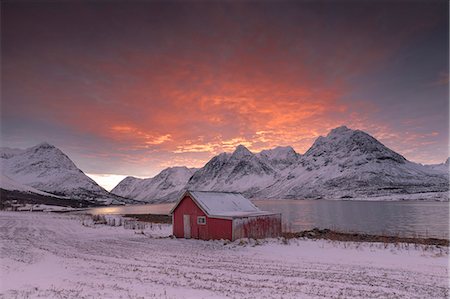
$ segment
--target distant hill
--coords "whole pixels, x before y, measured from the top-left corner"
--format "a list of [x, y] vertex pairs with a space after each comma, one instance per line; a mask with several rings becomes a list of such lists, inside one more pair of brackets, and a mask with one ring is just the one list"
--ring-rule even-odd
[[111, 192], [111, 193], [141, 201], [147, 201], [149, 202], [156, 198], [160, 202], [169, 201], [173, 201], [173, 198], [177, 198], [178, 194], [185, 186], [189, 179], [195, 171], [186, 167], [172, 167], [164, 170], [156, 176], [154, 178], [142, 179], [131, 177], [127, 177], [120, 182]]
[[0, 188], [6, 191], [14, 191], [16, 194], [21, 193], [25, 193], [56, 198], [61, 198], [82, 201], [90, 201], [97, 204], [109, 204], [113, 203], [118, 204], [133, 201], [109, 193], [81, 171], [63, 152], [54, 146], [47, 143], [43, 143], [24, 150], [5, 148], [0, 148], [0, 157], [2, 174]]

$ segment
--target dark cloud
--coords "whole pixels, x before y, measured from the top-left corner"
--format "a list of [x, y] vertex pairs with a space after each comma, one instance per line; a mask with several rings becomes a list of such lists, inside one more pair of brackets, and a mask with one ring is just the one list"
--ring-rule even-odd
[[199, 166], [214, 154], [243, 142], [254, 150], [280, 145], [292, 145], [300, 152], [305, 151], [316, 137], [334, 127], [343, 124], [366, 130], [411, 159], [423, 162], [439, 162], [448, 156], [448, 1], [353, 1], [181, 2], [177, 1], [151, 2], [7, 2], [2, 2], [2, 143], [11, 146], [27, 146], [44, 139], [70, 151], [82, 168], [89, 172], [146, 175], [153, 174], [162, 167], [175, 164]]

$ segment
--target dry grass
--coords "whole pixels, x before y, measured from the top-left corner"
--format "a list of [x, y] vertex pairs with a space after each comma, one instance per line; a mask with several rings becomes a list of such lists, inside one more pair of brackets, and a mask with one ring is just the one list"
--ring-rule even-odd
[[412, 237], [387, 236], [379, 235], [373, 235], [357, 233], [347, 233], [335, 231], [327, 229], [321, 229], [316, 228], [307, 231], [295, 232], [283, 232], [282, 236], [287, 239], [298, 238], [319, 239], [323, 239], [335, 241], [364, 242], [377, 242], [386, 244], [393, 243], [393, 244], [404, 243], [427, 245], [433, 245], [449, 247], [449, 240], [447, 239], [428, 238]]
[[162, 223], [171, 224], [172, 222], [172, 218], [170, 215], [156, 214], [125, 214], [124, 217], [137, 219], [137, 221], [153, 223]]
[[[145, 218], [147, 221], [142, 220], [131, 217], [126, 217], [119, 215], [90, 215], [86, 214], [81, 217], [81, 225], [88, 227], [92, 227], [98, 225], [116, 226], [117, 227], [121, 226], [126, 229], [140, 230], [142, 234], [144, 229], [152, 229], [157, 228], [161, 231], [162, 225], [166, 222], [156, 221], [150, 221], [150, 217]], [[138, 215], [141, 216], [156, 216], [154, 215]]]

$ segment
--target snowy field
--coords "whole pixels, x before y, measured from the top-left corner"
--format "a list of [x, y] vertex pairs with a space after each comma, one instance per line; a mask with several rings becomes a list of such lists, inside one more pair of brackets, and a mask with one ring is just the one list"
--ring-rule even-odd
[[217, 298], [228, 297], [237, 298], [447, 298], [449, 293], [448, 278], [448, 249], [416, 246], [400, 246], [380, 244], [363, 244], [305, 240], [274, 240], [255, 242], [238, 241], [234, 242], [173, 239], [167, 237], [171, 232], [171, 225], [154, 225], [141, 231], [103, 225], [94, 225], [81, 216], [22, 212], [0, 212], [1, 245], [1, 276], [0, 297], [5, 298]]

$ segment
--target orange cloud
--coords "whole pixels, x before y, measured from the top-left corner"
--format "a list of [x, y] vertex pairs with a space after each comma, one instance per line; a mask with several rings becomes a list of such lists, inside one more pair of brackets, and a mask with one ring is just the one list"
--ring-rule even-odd
[[[169, 23], [163, 17], [156, 26], [148, 26], [149, 18], [145, 13], [142, 20], [129, 18], [131, 32], [112, 24], [112, 38], [102, 35], [97, 38], [63, 39], [67, 44], [56, 42], [42, 30], [37, 30], [33, 51], [28, 52], [27, 47], [16, 47], [3, 66], [6, 94], [15, 100], [8, 112], [14, 117], [25, 116], [68, 131], [75, 136], [107, 144], [106, 153], [98, 153], [97, 157], [108, 156], [144, 169], [184, 163], [201, 164], [218, 152], [231, 150], [242, 143], [254, 152], [280, 145], [291, 145], [301, 153], [305, 152], [317, 137], [342, 124], [367, 130], [404, 153], [409, 147], [408, 142], [432, 142], [422, 134], [408, 135], [406, 141], [393, 141], [404, 136], [389, 126], [370, 116], [380, 108], [364, 99], [360, 100], [351, 97], [355, 88], [353, 80], [365, 74], [378, 71], [387, 65], [386, 59], [394, 54], [415, 34], [430, 26], [427, 17], [418, 22], [415, 17], [405, 25], [397, 18], [385, 20], [385, 9], [372, 11], [369, 7], [356, 8], [348, 7], [358, 26], [345, 17], [328, 13], [317, 6], [302, 10], [285, 9], [284, 17], [260, 15], [254, 9], [242, 10], [240, 5], [226, 9], [219, 5], [205, 10], [212, 12], [193, 16], [184, 12]], [[88, 32], [75, 26], [73, 34]], [[389, 33], [390, 28], [400, 28], [396, 35]], [[439, 82], [448, 82], [448, 71]], [[333, 29], [329, 25], [327, 17], [333, 17]], [[389, 23], [379, 27], [379, 19]], [[34, 32], [35, 22], [26, 32]], [[135, 28], [146, 28], [143, 32]]]

